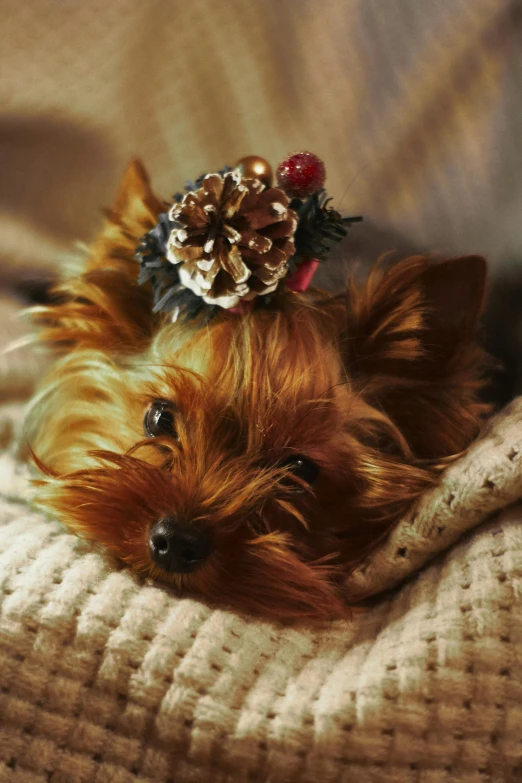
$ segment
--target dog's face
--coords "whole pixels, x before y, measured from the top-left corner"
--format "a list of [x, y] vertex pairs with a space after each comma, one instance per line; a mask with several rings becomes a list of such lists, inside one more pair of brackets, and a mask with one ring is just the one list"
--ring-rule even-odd
[[150, 294], [137, 287], [133, 248], [161, 210], [141, 170], [135, 167], [127, 175], [113, 216], [94, 249], [84, 276], [61, 287], [59, 300], [44, 312], [44, 337], [66, 348], [36, 397], [28, 422], [30, 441], [46, 477], [41, 488], [41, 502], [58, 514], [71, 529], [99, 543], [140, 572], [218, 602], [278, 616], [326, 616], [343, 613], [342, 577], [388, 530], [424, 488], [432, 484], [443, 466], [473, 439], [485, 407], [475, 399], [481, 384], [482, 355], [473, 340], [484, 288], [484, 261], [473, 257], [432, 265], [420, 257], [373, 275], [363, 289], [352, 288], [334, 298], [317, 294], [307, 298], [283, 291], [270, 306], [241, 316], [224, 313], [204, 328], [168, 322], [152, 316]]

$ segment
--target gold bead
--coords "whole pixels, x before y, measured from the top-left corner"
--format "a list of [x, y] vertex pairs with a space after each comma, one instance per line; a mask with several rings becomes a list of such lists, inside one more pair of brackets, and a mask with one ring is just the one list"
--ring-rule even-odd
[[272, 187], [273, 177], [273, 171], [271, 166], [264, 158], [254, 155], [242, 157], [237, 163], [236, 167], [244, 178], [257, 178], [268, 188]]

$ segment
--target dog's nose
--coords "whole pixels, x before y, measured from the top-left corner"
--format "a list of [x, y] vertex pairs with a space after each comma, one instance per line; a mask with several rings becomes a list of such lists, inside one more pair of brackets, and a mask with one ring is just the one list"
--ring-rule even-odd
[[149, 549], [152, 560], [163, 569], [170, 573], [188, 573], [194, 571], [212, 552], [212, 543], [209, 534], [196, 525], [181, 524], [171, 517], [167, 517], [158, 521], [151, 527], [149, 537]]

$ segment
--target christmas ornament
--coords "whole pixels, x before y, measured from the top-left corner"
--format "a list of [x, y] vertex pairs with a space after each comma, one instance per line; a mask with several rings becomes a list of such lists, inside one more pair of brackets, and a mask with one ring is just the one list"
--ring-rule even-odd
[[257, 178], [268, 188], [272, 187], [273, 181], [273, 170], [269, 163], [263, 157], [253, 155], [243, 157], [239, 160], [236, 166], [236, 170], [240, 173], [242, 177], [249, 178]]
[[322, 160], [312, 153], [304, 151], [292, 154], [283, 160], [276, 169], [276, 179], [278, 186], [284, 190], [289, 196], [303, 199], [322, 188], [326, 177], [325, 168]]
[[139, 284], [151, 283], [155, 312], [172, 313], [172, 318], [207, 320], [223, 309], [241, 315], [257, 304], [266, 303], [285, 277], [287, 289], [301, 293], [309, 287], [319, 262], [326, 260], [332, 245], [343, 238], [351, 224], [363, 218], [343, 216], [332, 207], [322, 186], [325, 178], [324, 163], [312, 153], [302, 152], [288, 157], [277, 169], [277, 178], [282, 187], [271, 187], [271, 166], [259, 156], [248, 156], [240, 160], [234, 170], [227, 167], [216, 173], [202, 175], [193, 182], [186, 182], [185, 193], [176, 193], [169, 211], [159, 214], [156, 226], [143, 237], [136, 251], [136, 257], [140, 262]]
[[288, 272], [287, 261], [294, 251], [293, 237], [297, 224], [296, 214], [289, 208], [287, 196], [279, 189], [266, 189], [258, 179], [243, 179], [238, 172], [229, 172], [222, 177], [218, 174], [210, 174], [203, 179], [201, 188], [186, 195], [181, 202], [172, 206], [169, 217], [175, 226], [167, 242], [167, 260], [179, 266], [179, 280], [182, 286], [191, 290], [209, 304], [229, 308], [236, 306], [241, 299], [250, 299], [275, 290], [279, 281]]

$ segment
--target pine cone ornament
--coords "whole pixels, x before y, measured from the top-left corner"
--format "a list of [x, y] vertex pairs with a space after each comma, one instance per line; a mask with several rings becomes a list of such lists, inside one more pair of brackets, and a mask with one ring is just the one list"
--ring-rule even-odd
[[167, 243], [167, 260], [177, 266], [181, 285], [191, 290], [209, 304], [228, 309], [257, 296], [273, 292], [288, 270], [288, 260], [294, 253], [293, 236], [297, 226], [297, 216], [289, 207], [289, 199], [281, 189], [266, 188], [259, 180], [241, 177], [240, 172], [232, 171], [224, 174], [211, 174], [204, 177], [199, 188], [186, 194], [180, 203], [173, 204], [168, 217], [175, 224]]

